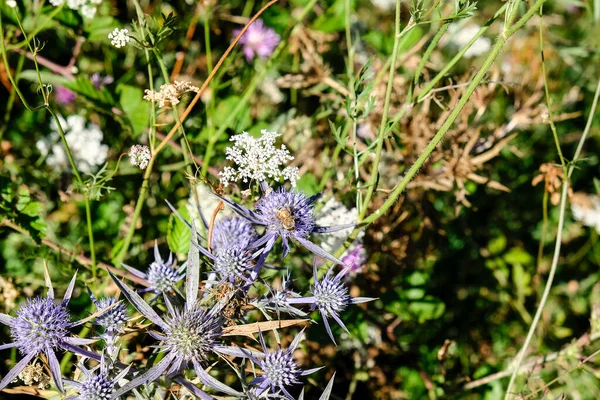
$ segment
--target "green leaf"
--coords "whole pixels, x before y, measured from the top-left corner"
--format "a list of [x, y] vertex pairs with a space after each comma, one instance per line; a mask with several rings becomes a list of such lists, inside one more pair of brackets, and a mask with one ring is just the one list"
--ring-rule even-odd
[[[167, 240], [169, 248], [173, 253], [180, 254], [186, 254], [189, 250], [191, 238], [191, 233], [190, 229], [173, 214], [172, 214], [169, 219], [167, 234]], [[190, 216], [187, 207], [183, 206], [176, 209], [184, 219], [189, 220]]]
[[416, 316], [419, 323], [423, 323], [430, 320], [434, 320], [440, 318], [443, 314], [445, 310], [445, 304], [438, 299], [432, 296], [425, 296], [423, 300], [411, 302], [408, 306], [408, 310]]
[[141, 89], [134, 86], [126, 85], [119, 85], [117, 90], [120, 94], [119, 102], [131, 125], [134, 137], [136, 137], [142, 133], [148, 126], [150, 117], [150, 103], [143, 99], [143, 93]]
[[530, 265], [533, 261], [533, 257], [522, 248], [512, 248], [503, 257], [506, 262], [512, 265], [518, 264], [523, 265]]

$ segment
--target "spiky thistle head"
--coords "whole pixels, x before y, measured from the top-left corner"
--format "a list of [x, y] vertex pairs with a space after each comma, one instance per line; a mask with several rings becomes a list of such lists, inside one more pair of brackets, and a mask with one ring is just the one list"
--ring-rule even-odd
[[312, 291], [315, 301], [314, 305], [321, 311], [326, 313], [329, 316], [338, 315], [343, 312], [350, 302], [350, 298], [347, 286], [345, 284], [341, 278], [341, 274], [334, 276], [329, 270], [327, 273], [320, 281], [316, 278]]
[[71, 326], [70, 316], [63, 302], [57, 302], [51, 298], [34, 297], [36, 298], [30, 299], [17, 311], [16, 316], [11, 322], [10, 328], [10, 332], [16, 346], [23, 355], [33, 354], [37, 354], [44, 350], [48, 350], [57, 348], [64, 344], [69, 334], [69, 329]]
[[218, 339], [221, 333], [221, 328], [222, 324], [218, 316], [199, 307], [196, 307], [191, 309], [182, 311], [172, 310], [171, 316], [165, 320], [166, 324], [166, 328], [164, 331], [165, 340], [162, 346], [164, 350], [172, 355], [176, 364], [181, 364], [196, 361], [197, 363], [206, 361], [218, 343]]
[[215, 223], [212, 234], [212, 241], [211, 246], [216, 250], [224, 248], [228, 248], [232, 246], [236, 246], [240, 248], [245, 248], [257, 238], [257, 234], [255, 229], [251, 223], [244, 219], [237, 217], [227, 217]]
[[260, 198], [256, 205], [256, 213], [258, 217], [267, 227], [267, 231], [274, 233], [282, 237], [305, 238], [315, 229], [315, 218], [313, 215], [313, 199], [307, 197], [303, 194], [298, 192], [289, 191], [284, 188], [280, 188], [271, 192]]
[[108, 297], [98, 300], [91, 298], [99, 311], [112, 306], [112, 307], [96, 318], [96, 324], [104, 328], [106, 333], [122, 332], [127, 320], [127, 308], [123, 303], [115, 304], [119, 301], [114, 297]]
[[176, 261], [170, 252], [167, 261], [163, 260], [158, 250], [157, 244], [155, 244], [154, 253], [155, 261], [150, 266], [145, 277], [150, 284], [151, 290], [157, 294], [169, 291], [184, 277], [183, 269], [185, 268], [185, 265], [178, 269], [176, 269]]
[[110, 400], [115, 389], [115, 383], [106, 373], [99, 373], [99, 374], [90, 376], [80, 387], [78, 399], [81, 400]]
[[113, 369], [113, 365], [107, 363], [104, 355], [102, 355], [98, 366], [91, 370], [87, 369], [82, 362], [78, 364], [78, 368], [82, 371], [85, 379], [83, 382], [77, 382], [71, 381], [70, 383], [77, 388], [78, 393], [77, 400], [107, 400], [117, 398], [114, 394], [118, 383], [129, 371], [130, 367], [125, 368], [115, 375], [111, 373]]
[[213, 267], [223, 280], [235, 281], [236, 276], [237, 277], [243, 278], [245, 273], [252, 268], [252, 262], [251, 264], [252, 257], [246, 249], [236, 246], [229, 246], [227, 247], [222, 247], [215, 251], [215, 258], [213, 263]]
[[250, 385], [256, 385], [259, 396], [269, 388], [274, 394], [276, 390], [280, 390], [288, 399], [295, 400], [286, 389], [287, 386], [300, 383], [299, 377], [308, 375], [322, 368], [323, 367], [307, 370], [300, 369], [293, 356], [293, 353], [303, 337], [304, 329], [294, 339], [287, 349], [282, 349], [281, 347], [274, 351], [269, 351], [266, 345], [261, 331], [259, 335], [260, 342], [264, 352], [264, 358], [259, 360], [251, 356], [252, 361], [258, 364], [264, 372], [262, 376], [255, 378]]

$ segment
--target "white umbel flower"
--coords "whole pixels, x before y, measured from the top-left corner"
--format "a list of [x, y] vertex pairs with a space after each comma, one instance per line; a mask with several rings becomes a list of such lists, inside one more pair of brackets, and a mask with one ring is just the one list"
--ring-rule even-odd
[[111, 39], [111, 44], [117, 48], [125, 47], [130, 40], [130, 38], [128, 34], [128, 29], [123, 29], [115, 28], [112, 32], [108, 34], [108, 38]]
[[598, 233], [600, 233], [600, 196], [596, 195], [589, 195], [580, 193], [576, 193], [572, 199], [571, 211], [575, 220], [580, 221], [583, 225], [595, 228]]
[[[471, 24], [462, 26], [456, 22], [449, 25], [447, 33], [449, 37], [440, 43], [444, 46], [449, 45], [461, 49], [466, 46], [469, 41], [478, 33], [481, 28], [478, 24]], [[464, 54], [464, 58], [472, 58], [488, 52], [491, 48], [491, 41], [488, 37], [480, 36]]]
[[8, 7], [15, 8], [17, 4], [15, 0], [6, 0], [6, 4]]
[[[316, 224], [320, 226], [332, 226], [352, 224], [357, 223], [358, 213], [356, 208], [349, 209], [333, 197], [327, 201], [322, 209], [317, 212], [316, 217]], [[349, 230], [344, 229], [339, 231], [327, 233], [320, 235], [321, 239], [321, 247], [326, 251], [333, 254], [345, 241], [349, 235]], [[360, 243], [365, 232], [361, 231], [357, 239]]]
[[188, 92], [192, 92], [196, 93], [199, 92], [199, 88], [190, 83], [185, 81], [176, 81], [172, 84], [165, 84], [161, 85], [160, 90], [157, 92], [147, 89], [145, 91], [144, 99], [150, 101], [156, 101], [161, 108], [169, 104], [173, 106], [180, 102], [179, 98], [184, 94]]
[[275, 148], [275, 141], [281, 135], [276, 132], [269, 132], [266, 130], [261, 130], [261, 137], [257, 138], [252, 136], [247, 132], [231, 137], [230, 141], [234, 142], [234, 145], [226, 149], [226, 158], [234, 162], [235, 167], [226, 166], [220, 173], [220, 181], [225, 187], [234, 182], [241, 180], [245, 183], [252, 181], [264, 182], [267, 178], [279, 181], [282, 179], [290, 182], [292, 186], [296, 186], [296, 182], [299, 177], [299, 168], [288, 166], [282, 169], [281, 167], [294, 158], [283, 144], [280, 148]]
[[151, 152], [148, 146], [140, 145], [133, 145], [130, 149], [128, 154], [130, 158], [130, 163], [135, 166], [139, 167], [141, 169], [145, 169], [148, 165], [151, 158]]
[[[66, 0], [66, 4], [70, 9], [81, 12], [79, 13], [86, 18], [91, 18], [95, 16], [97, 10], [96, 6], [102, 2], [102, 0]], [[65, 3], [65, 0], [50, 0], [50, 3], [54, 6], [60, 6]]]
[[[91, 173], [95, 171], [99, 165], [104, 164], [106, 160], [108, 151], [108, 146], [102, 144], [103, 134], [99, 127], [92, 123], [86, 125], [84, 117], [77, 115], [71, 115], [65, 120], [63, 117], [59, 116], [60, 123], [65, 133], [65, 138], [69, 146], [78, 170], [83, 173]], [[69, 161], [63, 143], [61, 142], [58, 127], [55, 120], [50, 123], [51, 134], [48, 140], [40, 140], [35, 144], [42, 154], [47, 157], [46, 161], [49, 166], [58, 170], [63, 171], [69, 168]]]

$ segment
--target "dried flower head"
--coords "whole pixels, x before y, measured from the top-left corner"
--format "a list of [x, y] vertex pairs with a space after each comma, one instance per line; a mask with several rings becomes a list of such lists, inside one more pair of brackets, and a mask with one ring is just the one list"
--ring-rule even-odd
[[[539, 166], [539, 174], [535, 176], [532, 182], [532, 186], [535, 186], [544, 180], [544, 190], [547, 191], [550, 196], [550, 200], [553, 205], [557, 205], [560, 200], [560, 192], [564, 178], [564, 172], [561, 166], [550, 163], [545, 163]], [[569, 189], [569, 194], [572, 194], [572, 189]]]
[[[243, 52], [247, 60], [250, 61], [256, 56], [262, 59], [265, 59], [269, 57], [280, 42], [280, 36], [271, 28], [267, 27], [261, 19], [258, 19], [250, 25], [239, 41], [243, 48]], [[236, 36], [242, 31], [238, 29], [232, 32]]]
[[123, 29], [115, 28], [112, 32], [108, 34], [108, 38], [111, 39], [111, 44], [117, 48], [123, 47], [127, 45], [130, 41], [130, 37], [128, 33], [128, 29]]
[[135, 166], [139, 167], [141, 169], [145, 169], [148, 165], [151, 158], [151, 154], [150, 150], [148, 146], [142, 145], [133, 145], [129, 151], [130, 163]]
[[50, 384], [50, 377], [45, 373], [42, 365], [35, 362], [34, 363], [27, 365], [23, 370], [18, 376], [22, 381], [25, 385], [30, 386], [37, 383], [37, 388], [43, 390], [47, 388]]
[[199, 88], [193, 85], [189, 82], [181, 81], [175, 81], [174, 84], [165, 84], [161, 85], [159, 93], [148, 89], [145, 90], [144, 100], [159, 102], [159, 107], [165, 107], [165, 105], [169, 105], [174, 106], [180, 102], [179, 98], [184, 94], [188, 92], [199, 92]]
[[229, 140], [235, 143], [226, 149], [226, 158], [234, 162], [235, 167], [226, 166], [220, 174], [220, 181], [226, 187], [230, 184], [241, 180], [245, 183], [252, 181], [263, 182], [268, 178], [276, 181], [285, 180], [289, 181], [295, 187], [299, 172], [298, 168], [289, 166], [282, 169], [280, 168], [294, 158], [283, 144], [279, 149], [275, 147], [275, 141], [281, 135], [276, 132], [270, 132], [262, 129], [260, 137], [256, 138], [245, 132], [239, 135], [232, 136]]

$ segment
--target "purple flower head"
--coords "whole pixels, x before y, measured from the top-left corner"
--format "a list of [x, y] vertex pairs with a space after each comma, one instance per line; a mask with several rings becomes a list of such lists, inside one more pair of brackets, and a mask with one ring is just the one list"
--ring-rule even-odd
[[170, 252], [167, 261], [163, 260], [158, 249], [157, 243], [155, 243], [154, 250], [154, 255], [155, 261], [150, 266], [146, 274], [130, 266], [123, 264], [124, 267], [136, 276], [145, 280], [149, 283], [149, 287], [140, 291], [142, 293], [152, 291], [157, 295], [155, 298], [162, 293], [167, 292], [174, 288], [178, 282], [182, 280], [185, 275], [184, 272], [187, 264], [183, 264], [179, 269], [176, 269], [176, 261]]
[[303, 193], [290, 191], [282, 187], [274, 191], [265, 186], [263, 190], [266, 194], [261, 197], [256, 204], [255, 212], [229, 200], [219, 197], [223, 201], [241, 216], [252, 223], [266, 227], [264, 236], [250, 244], [249, 248], [255, 250], [255, 256], [261, 256], [257, 262], [256, 273], [260, 269], [269, 253], [273, 248], [278, 238], [282, 239], [284, 259], [290, 251], [289, 239], [295, 240], [316, 255], [338, 264], [344, 264], [338, 259], [310, 241], [307, 237], [312, 233], [327, 233], [353, 227], [353, 224], [325, 227], [316, 225], [313, 213], [314, 202], [320, 197], [320, 193], [311, 197], [307, 197]]
[[264, 359], [260, 360], [250, 355], [249, 357], [254, 363], [258, 364], [264, 373], [263, 375], [252, 380], [249, 384], [256, 386], [258, 396], [263, 395], [265, 391], [269, 390], [274, 393], [281, 391], [286, 398], [293, 400], [294, 399], [285, 387], [300, 383], [299, 377], [311, 374], [321, 369], [322, 367], [306, 370], [301, 370], [293, 357], [293, 353], [301, 340], [305, 331], [303, 329], [296, 337], [287, 349], [279, 348], [272, 352], [268, 350], [261, 331], [259, 337], [264, 354]]
[[119, 374], [112, 378], [107, 364], [103, 355], [99, 366], [95, 370], [89, 370], [80, 362], [77, 367], [83, 372], [84, 382], [70, 381], [70, 384], [75, 387], [78, 393], [78, 397], [71, 397], [66, 400], [109, 400], [114, 399], [113, 394], [118, 383], [129, 371], [129, 367], [123, 369]]
[[333, 267], [329, 269], [325, 275], [319, 281], [316, 264], [313, 265], [314, 284], [311, 291], [313, 296], [297, 298], [288, 298], [288, 304], [311, 304], [311, 310], [318, 309], [323, 319], [327, 331], [334, 344], [336, 343], [327, 318], [331, 316], [345, 331], [350, 333], [340, 318], [340, 314], [345, 310], [348, 305], [362, 303], [374, 300], [374, 298], [362, 297], [350, 297], [348, 289], [342, 279], [348, 272], [347, 267], [333, 277]]
[[76, 99], [76, 94], [70, 90], [62, 86], [55, 86], [55, 98], [57, 102], [58, 103], [62, 105], [69, 105], [73, 103]]
[[101, 298], [100, 300], [96, 299], [88, 287], [88, 292], [98, 311], [113, 306], [96, 318], [95, 324], [104, 328], [105, 333], [112, 336], [118, 333], [124, 333], [123, 328], [127, 321], [127, 307], [123, 304], [118, 304], [118, 299], [114, 297]]
[[[280, 42], [280, 37], [272, 28], [266, 27], [262, 19], [258, 19], [250, 25], [239, 41], [243, 48], [243, 52], [247, 60], [247, 61], [252, 61], [256, 55], [263, 60], [269, 57]], [[241, 29], [237, 29], [232, 32], [237, 36], [241, 31]]]
[[96, 90], [100, 90], [106, 85], [110, 84], [114, 82], [114, 78], [112, 76], [108, 75], [103, 77], [97, 72], [90, 77], [90, 81], [91, 81]]
[[245, 273], [252, 270], [254, 266], [252, 262], [252, 255], [244, 248], [233, 246], [228, 247], [220, 247], [214, 252], [215, 258], [213, 262], [213, 268], [215, 272], [220, 275], [220, 278], [234, 283], [236, 277], [246, 281]]
[[235, 246], [239, 248], [247, 248], [251, 243], [257, 239], [256, 231], [252, 224], [246, 220], [238, 217], [227, 217], [229, 218], [224, 218], [214, 224], [212, 239], [211, 247], [216, 250], [223, 248], [230, 248], [231, 246]]
[[94, 341], [70, 336], [69, 329], [87, 321], [70, 322], [70, 314], [66, 308], [73, 292], [76, 276], [73, 277], [66, 291], [62, 301], [55, 301], [54, 296], [54, 291], [47, 271], [45, 271], [48, 288], [48, 297], [37, 297], [29, 300], [21, 306], [14, 317], [4, 314], [0, 314], [0, 322], [10, 328], [10, 333], [13, 340], [11, 343], [0, 345], [0, 350], [16, 347], [23, 357], [4, 377], [0, 383], [0, 390], [6, 387], [27, 365], [31, 361], [41, 353], [46, 355], [52, 376], [59, 391], [64, 392], [59, 362], [54, 351], [61, 349], [68, 350], [76, 349], [77, 345], [90, 343]]
[[[165, 353], [164, 357], [147, 371], [137, 376], [113, 394], [113, 399], [139, 386], [155, 380], [166, 372], [168, 376], [178, 375], [185, 367], [191, 363], [199, 379], [207, 386], [224, 393], [239, 397], [243, 394], [218, 381], [205, 371], [204, 366], [210, 355], [217, 354], [247, 357], [246, 353], [237, 347], [224, 346], [219, 343], [223, 322], [219, 314], [228, 299], [226, 298], [209, 310], [201, 308], [198, 302], [200, 252], [194, 227], [192, 227], [192, 242], [188, 256], [185, 286], [185, 304], [183, 308], [175, 308], [165, 294], [164, 299], [168, 311], [166, 315], [161, 316], [133, 290], [117, 279], [114, 275], [110, 275], [129, 302], [142, 314], [159, 328], [161, 332], [149, 332], [152, 337], [161, 342], [157, 347]], [[204, 392], [192, 384], [185, 386], [197, 396], [204, 399], [212, 399]]]
[[347, 266], [348, 272], [350, 274], [356, 274], [362, 270], [366, 261], [366, 253], [362, 244], [358, 244], [341, 259], [343, 263]]
[[70, 316], [66, 308], [62, 303], [56, 302], [51, 298], [36, 297], [30, 300], [17, 311], [16, 317], [11, 325], [10, 333], [17, 347], [22, 355], [26, 355], [31, 352], [39, 353], [46, 349], [57, 349], [69, 335], [70, 320]]

